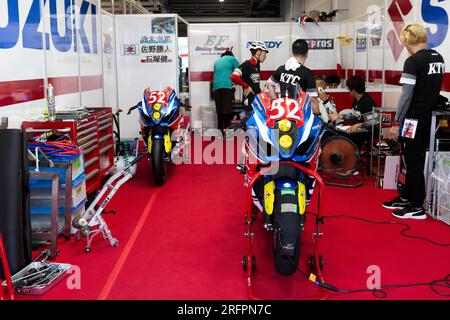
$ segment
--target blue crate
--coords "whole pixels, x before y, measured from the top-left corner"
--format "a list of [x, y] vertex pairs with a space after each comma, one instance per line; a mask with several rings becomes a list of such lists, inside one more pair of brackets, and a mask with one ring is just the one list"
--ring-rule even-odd
[[[76, 158], [71, 160], [72, 164], [72, 181], [74, 181], [85, 173], [85, 165], [84, 160], [82, 154]], [[46, 172], [55, 172], [59, 173], [60, 177], [60, 183], [65, 184], [66, 180], [66, 169], [64, 168], [48, 167], [39, 167], [39, 171]], [[47, 179], [34, 178], [30, 180], [30, 187], [34, 187], [31, 185], [35, 185], [40, 183], [49, 184], [51, 185], [51, 181]], [[30, 171], [35, 171], [36, 167], [31, 165], [28, 167]], [[68, 160], [62, 161], [53, 159], [50, 157], [51, 160], [57, 162], [63, 162], [68, 163]]]
[[[50, 215], [51, 213], [51, 208], [45, 207], [36, 207], [30, 206], [30, 215]], [[72, 215], [81, 209], [86, 204], [87, 198], [84, 198], [80, 203], [71, 208]], [[65, 208], [63, 207], [59, 207], [58, 212], [59, 215], [65, 215]]]
[[[51, 214], [51, 204], [52, 200], [51, 189], [51, 181], [49, 184], [45, 183], [47, 181], [42, 181], [38, 184], [31, 188], [30, 199], [30, 212], [32, 215], [37, 214]], [[72, 199], [73, 203], [72, 210], [74, 210], [79, 207], [80, 204], [86, 202], [86, 189], [85, 178], [84, 174], [73, 181], [72, 192]], [[59, 199], [59, 210], [60, 214], [64, 214], [65, 210], [65, 186], [60, 186]]]
[[[52, 181], [50, 179], [34, 178], [30, 178], [29, 181], [29, 188], [32, 189], [51, 189], [52, 185]], [[82, 173], [81, 174], [73, 179], [72, 180], [72, 187], [76, 187], [77, 186], [84, 180], [85, 180], [85, 175], [86, 174]], [[63, 182], [60, 174], [60, 188], [65, 188], [65, 178]], [[50, 170], [40, 170], [48, 172]], [[50, 171], [53, 172], [61, 172], [59, 171]], [[57, 168], [49, 168], [52, 169], [59, 169]], [[65, 177], [65, 172], [64, 175]]]

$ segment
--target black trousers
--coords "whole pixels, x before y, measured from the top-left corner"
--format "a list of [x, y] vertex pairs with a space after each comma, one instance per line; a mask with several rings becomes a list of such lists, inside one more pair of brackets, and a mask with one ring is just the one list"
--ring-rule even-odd
[[415, 138], [414, 139], [402, 138], [404, 150], [404, 158], [407, 171], [405, 188], [401, 195], [402, 197], [407, 199], [413, 207], [422, 207], [425, 199], [425, 184], [424, 169], [426, 153], [426, 150], [429, 144], [429, 136], [431, 123], [430, 120], [419, 120]]
[[233, 90], [229, 89], [222, 88], [214, 91], [214, 97], [218, 122], [218, 128], [221, 130], [227, 129], [230, 124], [232, 117], [232, 113], [231, 115], [232, 110]]

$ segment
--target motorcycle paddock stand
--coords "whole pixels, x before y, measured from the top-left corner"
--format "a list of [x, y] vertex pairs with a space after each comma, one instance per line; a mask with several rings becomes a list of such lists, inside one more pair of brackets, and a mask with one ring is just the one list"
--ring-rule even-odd
[[[252, 196], [252, 189], [257, 179], [266, 173], [271, 171], [272, 167], [268, 167], [262, 169], [253, 176], [251, 180], [247, 181], [246, 185], [247, 189], [247, 208], [245, 216], [245, 254], [242, 261], [244, 271], [246, 274], [246, 282], [248, 298], [251, 300], [262, 300], [254, 295], [254, 272], [256, 269], [256, 259], [254, 253], [254, 247], [255, 237], [254, 226], [258, 212], [254, 206]], [[321, 270], [321, 264], [323, 267], [323, 259], [319, 252], [319, 244], [324, 234], [320, 230], [320, 224], [323, 223], [323, 219], [321, 209], [323, 208], [322, 204], [323, 198], [322, 196], [325, 185], [319, 174], [306, 167], [294, 162], [280, 162], [280, 164], [288, 164], [293, 166], [310, 176], [315, 178], [319, 187], [318, 194], [318, 211], [316, 217], [316, 231], [311, 235], [313, 251], [312, 257], [314, 262], [311, 266], [313, 272], [308, 279], [313, 282], [317, 281], [324, 282], [323, 276]], [[322, 299], [327, 299], [328, 296], [324, 288], [320, 288], [322, 297]]]
[[[5, 278], [7, 295], [5, 296], [10, 300], [14, 300], [15, 296], [12, 282], [11, 273], [9, 268], [9, 264], [7, 259], [5, 246], [3, 240], [2, 234], [0, 232], [0, 259], [3, 270], [3, 271]], [[0, 300], [5, 300], [3, 282], [1, 278], [0, 281]]]

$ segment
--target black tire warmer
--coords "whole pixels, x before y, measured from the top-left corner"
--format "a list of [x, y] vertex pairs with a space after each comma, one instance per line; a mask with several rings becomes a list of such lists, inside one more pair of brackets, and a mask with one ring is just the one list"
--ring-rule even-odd
[[[11, 274], [15, 274], [31, 262], [31, 226], [29, 210], [29, 189], [28, 184], [27, 145], [20, 129], [0, 129], [0, 231], [3, 236], [8, 260], [11, 271]], [[0, 278], [4, 277], [2, 265], [0, 263]]]

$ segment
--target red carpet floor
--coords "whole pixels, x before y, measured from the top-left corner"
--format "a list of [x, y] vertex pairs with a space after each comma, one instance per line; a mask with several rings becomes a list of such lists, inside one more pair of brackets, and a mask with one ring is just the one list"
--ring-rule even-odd
[[[246, 285], [241, 263], [244, 247], [244, 214], [245, 190], [242, 177], [232, 165], [182, 165], [171, 168], [166, 185], [160, 189], [153, 185], [148, 160], [142, 160], [136, 177], [123, 186], [108, 206], [116, 211], [117, 215], [105, 215], [110, 227], [120, 242], [119, 248], [111, 248], [106, 241], [96, 238], [90, 254], [84, 254], [84, 245], [73, 240], [60, 242], [61, 254], [56, 261], [77, 265], [81, 271], [81, 289], [68, 289], [65, 281], [41, 297], [30, 299], [247, 299]], [[373, 264], [381, 268], [381, 285], [426, 282], [445, 277], [450, 271], [450, 248], [437, 246], [417, 240], [400, 236], [401, 225], [376, 225], [343, 218], [327, 219], [323, 227], [324, 237], [321, 243], [321, 252], [325, 258], [324, 277], [327, 282], [342, 289], [365, 289], [368, 276], [367, 268]], [[321, 299], [320, 290], [299, 273], [289, 277], [281, 277], [275, 272], [272, 261], [271, 236], [258, 224], [255, 241], [257, 265], [254, 294], [263, 299]], [[346, 214], [381, 221], [398, 221], [380, 206], [381, 201], [392, 197], [396, 193], [377, 189], [368, 184], [358, 189], [327, 187], [325, 215]], [[429, 238], [439, 242], [450, 242], [450, 226], [429, 219], [425, 221], [407, 221], [412, 228], [408, 233]], [[388, 289], [388, 299], [444, 299], [426, 286]], [[301, 267], [306, 270], [306, 261], [312, 251], [310, 237], [314, 217], [310, 216], [304, 236]], [[370, 292], [350, 294], [330, 294], [329, 299], [375, 299]]]

